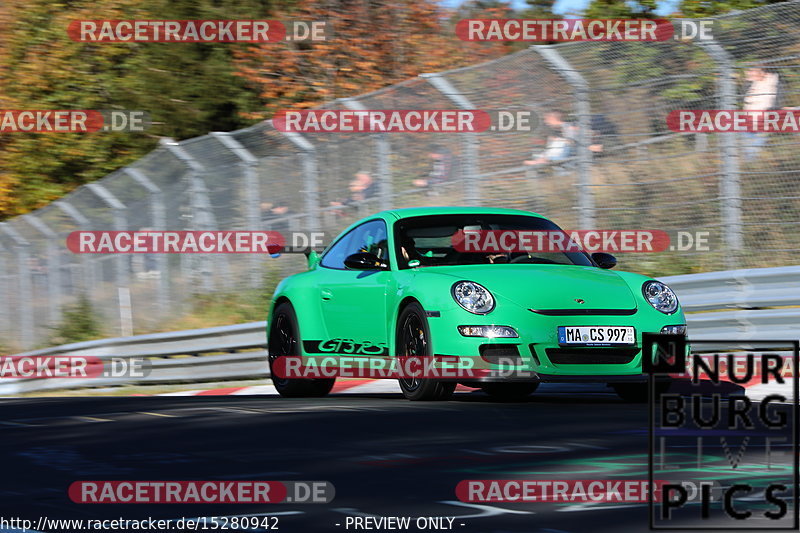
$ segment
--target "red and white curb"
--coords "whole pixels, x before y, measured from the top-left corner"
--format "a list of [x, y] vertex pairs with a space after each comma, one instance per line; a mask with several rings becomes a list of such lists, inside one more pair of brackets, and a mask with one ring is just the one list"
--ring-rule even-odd
[[[353, 394], [400, 394], [401, 390], [396, 380], [390, 379], [353, 379], [351, 380], [337, 380], [330, 394], [334, 395]], [[225, 396], [229, 395], [242, 396], [256, 395], [277, 396], [278, 392], [272, 383], [268, 382], [263, 385], [243, 387], [234, 387], [199, 390], [192, 390], [158, 394], [155, 396]], [[582, 384], [548, 383], [541, 385], [538, 392], [548, 394], [559, 393], [563, 394], [602, 393], [613, 394], [612, 390], [607, 388], [602, 384]], [[791, 382], [781, 384], [769, 384], [765, 385], [757, 384], [745, 388], [744, 392], [751, 400], [758, 401], [771, 394], [779, 394], [791, 401], [793, 394]], [[455, 392], [474, 392], [474, 389], [458, 385]], [[138, 394], [135, 396], [148, 396], [145, 394]]]
[[[401, 393], [398, 381], [389, 379], [359, 379], [357, 380], [337, 380], [331, 392], [332, 395], [341, 394], [350, 394]], [[156, 396], [214, 396], [237, 395], [279, 395], [273, 384], [269, 383], [264, 385], [243, 387], [234, 387], [203, 390], [192, 390], [160, 394]], [[460, 392], [467, 392], [475, 390], [459, 385], [455, 391]]]

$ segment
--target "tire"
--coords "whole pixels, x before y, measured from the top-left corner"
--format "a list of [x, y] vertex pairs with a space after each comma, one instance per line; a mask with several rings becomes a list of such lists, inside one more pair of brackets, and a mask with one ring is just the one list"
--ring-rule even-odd
[[292, 305], [287, 301], [276, 305], [271, 321], [268, 342], [271, 379], [278, 393], [283, 397], [291, 398], [310, 397], [321, 397], [326, 395], [331, 391], [336, 379], [315, 379], [277, 378], [272, 371], [274, 363], [278, 358], [285, 356], [299, 355], [300, 338], [297, 318]]
[[[610, 385], [624, 402], [629, 403], [647, 403], [649, 399], [649, 392], [648, 383], [612, 383]], [[660, 381], [655, 383], [655, 393], [657, 398], [668, 391], [671, 385], [670, 381]]]
[[481, 386], [481, 390], [494, 399], [505, 401], [523, 401], [538, 388], [538, 382], [532, 383], [486, 383]]
[[[402, 311], [398, 319], [396, 334], [396, 352], [398, 356], [410, 356], [431, 357], [430, 331], [424, 311], [418, 303], [414, 302], [406, 306]], [[457, 383], [430, 379], [416, 378], [398, 379], [402, 393], [406, 399], [414, 401], [439, 401], [449, 399], [455, 389]]]

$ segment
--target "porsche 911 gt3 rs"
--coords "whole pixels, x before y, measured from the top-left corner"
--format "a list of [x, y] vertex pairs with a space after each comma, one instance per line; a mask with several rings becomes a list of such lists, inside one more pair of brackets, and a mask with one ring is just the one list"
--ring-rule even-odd
[[[562, 231], [553, 222], [538, 214], [510, 209], [442, 207], [389, 210], [366, 218], [345, 229], [320, 255], [309, 253], [308, 270], [284, 279], [275, 290], [267, 327], [270, 365], [274, 370], [283, 357], [312, 358], [322, 353], [335, 357], [388, 357], [470, 358], [486, 369], [512, 368], [521, 372], [477, 375], [470, 378], [434, 379], [427, 377], [401, 377], [398, 382], [405, 397], [412, 400], [439, 400], [448, 398], [458, 383], [507, 399], [521, 399], [534, 391], [540, 382], [599, 382], [609, 384], [624, 400], [641, 401], [647, 397], [647, 380], [642, 371], [642, 350], [642, 333], [665, 333], [685, 335], [685, 319], [675, 293], [662, 282], [636, 273], [610, 271], [617, 261], [608, 254], [579, 251], [525, 251], [502, 253], [476, 253], [457, 246], [455, 236], [471, 231]], [[273, 372], [272, 380], [281, 396], [323, 396], [332, 389], [334, 378], [281, 377]]]

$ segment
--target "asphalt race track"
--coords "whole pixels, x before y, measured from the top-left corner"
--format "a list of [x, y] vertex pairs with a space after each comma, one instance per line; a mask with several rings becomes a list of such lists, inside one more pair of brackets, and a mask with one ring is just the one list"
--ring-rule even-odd
[[[612, 532], [649, 530], [647, 503], [595, 504], [510, 503], [470, 504], [457, 501], [454, 488], [463, 479], [647, 479], [648, 443], [648, 407], [622, 403], [615, 395], [598, 389], [536, 394], [524, 403], [496, 403], [480, 393], [457, 394], [454, 400], [441, 403], [407, 402], [399, 394], [343, 395], [311, 400], [293, 400], [269, 396], [0, 399], [0, 445], [4, 464], [0, 497], [2, 515], [26, 518], [165, 518], [256, 515], [278, 515], [280, 532], [346, 531], [347, 516], [454, 516], [454, 532]], [[337, 495], [330, 504], [218, 505], [95, 505], [71, 503], [66, 488], [75, 480], [323, 480], [333, 482]]]

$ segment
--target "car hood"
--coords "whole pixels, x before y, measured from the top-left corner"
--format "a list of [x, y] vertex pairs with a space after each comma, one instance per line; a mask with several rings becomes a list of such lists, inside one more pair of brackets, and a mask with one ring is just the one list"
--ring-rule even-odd
[[469, 265], [446, 267], [432, 267], [429, 271], [464, 280], [474, 281], [484, 286], [496, 296], [509, 300], [526, 309], [543, 310], [632, 309], [637, 307], [635, 298], [626, 281], [616, 273], [595, 267], [527, 264]]

